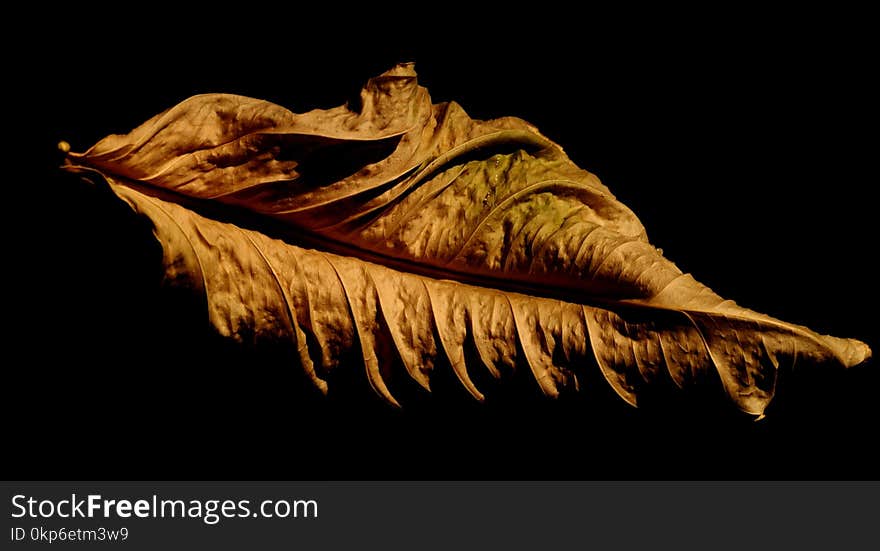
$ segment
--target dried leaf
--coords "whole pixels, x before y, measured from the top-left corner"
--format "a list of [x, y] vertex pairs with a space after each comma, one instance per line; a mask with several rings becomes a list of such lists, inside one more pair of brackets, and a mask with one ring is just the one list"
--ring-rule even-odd
[[[428, 390], [436, 367], [447, 361], [464, 387], [477, 399], [485, 398], [471, 376], [480, 368], [496, 379], [507, 377], [518, 365], [527, 365], [544, 394], [552, 396], [578, 388], [579, 375], [596, 361], [608, 382], [623, 399], [635, 406], [648, 387], [667, 378], [681, 387], [717, 378], [739, 409], [760, 416], [774, 395], [778, 372], [801, 360], [855, 366], [871, 353], [862, 342], [822, 335], [737, 306], [685, 274], [650, 244], [640, 221], [593, 175], [575, 166], [560, 148], [519, 118], [474, 121], [455, 103], [432, 105], [427, 91], [418, 85], [412, 65], [400, 65], [366, 83], [358, 105], [296, 114], [269, 102], [222, 94], [196, 95], [125, 135], [108, 136], [83, 154], [69, 153], [66, 168], [98, 172], [114, 192], [151, 220], [164, 250], [167, 277], [204, 292], [212, 325], [222, 334], [239, 340], [289, 339], [296, 344], [300, 363], [318, 387], [327, 392], [345, 354], [358, 347], [373, 389], [396, 405], [394, 388], [402, 385], [393, 368], [397, 359], [409, 378]], [[226, 205], [228, 213], [246, 211], [285, 228], [284, 234], [316, 251], [201, 215], [176, 203]]]

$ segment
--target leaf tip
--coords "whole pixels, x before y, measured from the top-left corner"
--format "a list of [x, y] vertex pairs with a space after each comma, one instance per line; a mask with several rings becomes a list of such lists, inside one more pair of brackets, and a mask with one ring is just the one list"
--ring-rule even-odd
[[830, 347], [835, 354], [842, 365], [846, 368], [857, 366], [869, 360], [872, 356], [872, 349], [865, 343], [856, 339], [846, 338], [840, 338], [827, 336], [823, 336], [825, 344]]
[[861, 341], [853, 339], [847, 339], [850, 345], [849, 349], [850, 353], [845, 362], [845, 367], [853, 367], [869, 360], [872, 356], [872, 350], [867, 344]]

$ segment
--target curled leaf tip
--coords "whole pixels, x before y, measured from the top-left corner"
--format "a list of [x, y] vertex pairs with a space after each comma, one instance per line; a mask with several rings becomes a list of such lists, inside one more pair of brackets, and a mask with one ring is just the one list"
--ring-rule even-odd
[[872, 358], [872, 350], [866, 343], [853, 339], [846, 339], [849, 341], [851, 354], [845, 361], [845, 368], [854, 367], [866, 362]]

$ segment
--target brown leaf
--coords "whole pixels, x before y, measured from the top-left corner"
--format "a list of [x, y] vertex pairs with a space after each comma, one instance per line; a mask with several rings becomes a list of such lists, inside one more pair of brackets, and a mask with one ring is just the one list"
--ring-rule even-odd
[[[98, 171], [117, 194], [152, 221], [166, 252], [166, 271], [170, 279], [187, 279], [206, 294], [211, 324], [223, 334], [239, 339], [286, 338], [296, 343], [300, 363], [320, 389], [327, 391], [342, 354], [358, 345], [370, 384], [387, 400], [396, 404], [391, 366], [396, 355], [409, 377], [428, 390], [439, 357], [444, 356], [465, 388], [477, 399], [485, 398], [470, 376], [475, 368], [501, 379], [519, 365], [528, 365], [544, 394], [552, 396], [578, 388], [579, 371], [594, 360], [619, 396], [635, 406], [648, 386], [668, 377], [679, 387], [718, 377], [734, 403], [744, 411], [761, 415], [774, 395], [778, 371], [800, 361], [856, 365], [871, 354], [864, 343], [822, 335], [737, 306], [683, 273], [650, 244], [639, 220], [593, 175], [575, 166], [560, 148], [522, 120], [473, 121], [455, 103], [432, 105], [427, 90], [418, 86], [412, 65], [400, 65], [366, 83], [359, 105], [297, 114], [267, 102], [230, 95], [203, 95], [189, 99], [124, 136], [109, 136], [85, 153], [68, 155], [68, 169]], [[270, 239], [264, 234], [206, 218], [157, 196], [179, 202], [226, 204], [281, 223], [320, 252]], [[468, 358], [480, 358], [480, 366], [468, 365]]]

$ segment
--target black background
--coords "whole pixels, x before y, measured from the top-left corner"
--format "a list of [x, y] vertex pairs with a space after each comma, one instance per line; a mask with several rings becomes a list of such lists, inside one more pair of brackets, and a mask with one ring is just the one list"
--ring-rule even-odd
[[801, 369], [785, 380], [764, 421], [742, 418], [720, 395], [710, 399], [686, 397], [636, 411], [600, 385], [578, 401], [555, 403], [518, 391], [515, 399], [487, 405], [431, 399], [401, 412], [388, 409], [366, 390], [327, 401], [313, 395], [283, 351], [238, 349], [212, 336], [196, 303], [158, 288], [158, 250], [147, 232], [105, 195], [57, 172], [56, 143], [63, 138], [80, 152], [108, 133], [124, 132], [196, 92], [231, 92], [269, 99], [297, 111], [339, 105], [367, 79], [401, 61], [413, 60], [434, 101], [456, 100], [476, 119], [516, 114], [563, 146], [575, 162], [597, 174], [641, 218], [653, 242], [684, 270], [739, 304], [827, 333], [862, 339], [878, 350], [872, 262], [876, 255], [874, 98], [866, 17], [842, 12], [724, 13], [637, 11], [609, 18], [546, 5], [481, 12], [449, 5], [378, 12], [294, 13], [254, 8], [186, 16], [156, 8], [149, 14], [90, 14], [56, 9], [23, 22], [25, 37], [10, 45], [7, 132], [12, 195], [6, 210], [10, 229], [11, 325], [3, 377], [6, 478], [190, 479], [877, 479], [879, 459], [874, 447], [878, 421], [876, 360], [843, 373]]

